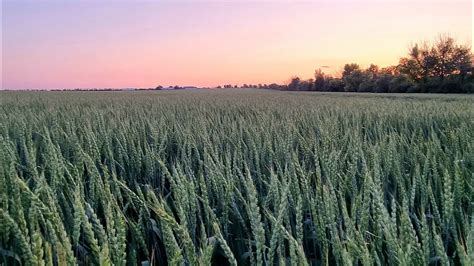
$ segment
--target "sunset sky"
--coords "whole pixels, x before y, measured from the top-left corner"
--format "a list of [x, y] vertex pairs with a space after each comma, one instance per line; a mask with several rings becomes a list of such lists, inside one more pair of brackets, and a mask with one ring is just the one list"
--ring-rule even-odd
[[176, 85], [215, 86], [223, 84], [264, 83], [283, 83], [296, 74], [302, 78], [311, 78], [316, 68], [330, 66], [322, 69], [327, 73], [337, 73], [345, 63], [355, 62], [364, 66], [373, 63], [383, 66], [397, 63], [399, 58], [405, 55], [410, 42], [434, 39], [440, 33], [448, 33], [461, 43], [472, 45], [472, 5], [470, 0], [453, 0], [435, 1], [423, 0], [307, 1], [159, 1], [63, 0], [50, 1], [36, 0], [2, 0], [2, 89], [60, 88], [148, 87]]

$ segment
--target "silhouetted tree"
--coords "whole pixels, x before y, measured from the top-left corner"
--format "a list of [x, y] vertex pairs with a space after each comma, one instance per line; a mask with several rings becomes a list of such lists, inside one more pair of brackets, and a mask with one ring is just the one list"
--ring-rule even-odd
[[362, 82], [361, 82], [357, 91], [360, 92], [374, 92], [376, 88], [375, 82], [367, 76], [366, 77]]
[[268, 89], [277, 90], [281, 90], [282, 88], [282, 86], [275, 83], [271, 83], [273, 84], [268, 85]]
[[379, 67], [377, 65], [373, 64], [372, 64], [366, 69], [366, 73], [367, 73], [372, 77], [370, 78], [375, 78], [379, 73]]
[[389, 88], [388, 92], [393, 93], [418, 92], [416, 90], [417, 88], [414, 82], [404, 75], [397, 75], [390, 81]]
[[360, 70], [360, 66], [358, 64], [354, 63], [349, 63], [351, 64], [345, 64], [342, 75], [343, 79], [346, 76], [350, 75], [353, 72], [357, 70]]
[[313, 79], [309, 79], [307, 80], [301, 81], [299, 90], [304, 91], [312, 91], [313, 89], [314, 81]]
[[[343, 74], [343, 80], [345, 85], [344, 90], [348, 92], [356, 92], [360, 90], [360, 85], [365, 82], [367, 83], [370, 79], [370, 77], [367, 73], [367, 72], [363, 71], [358, 68], [351, 71], [347, 74]], [[365, 89], [365, 85], [364, 85], [364, 91]]]
[[378, 76], [375, 81], [375, 92], [380, 93], [384, 93], [389, 92], [390, 84], [390, 83], [394, 77], [393, 75], [385, 73], [383, 73]]
[[342, 79], [338, 78], [327, 78], [326, 81], [326, 85], [324, 89], [324, 91], [337, 92], [343, 92], [344, 90], [344, 83]]
[[415, 81], [422, 81], [427, 82], [429, 77], [439, 77], [442, 79], [448, 75], [457, 74], [466, 75], [471, 67], [471, 57], [470, 48], [466, 46], [456, 44], [455, 40], [448, 36], [440, 36], [438, 40], [433, 44], [431, 45], [427, 43], [417, 44], [410, 47], [408, 57], [401, 58], [399, 65], [400, 72], [406, 74]]
[[326, 83], [326, 76], [322, 71], [321, 69], [317, 69], [316, 71], [315, 69], [315, 75], [314, 73], [315, 78], [313, 88], [316, 91], [325, 91]]
[[295, 77], [291, 78], [291, 80], [288, 85], [288, 90], [295, 91], [299, 89], [300, 83], [301, 81], [299, 77]]
[[392, 65], [394, 66], [389, 66], [381, 68], [379, 72], [381, 74], [398, 75], [400, 74], [399, 67], [398, 65]]

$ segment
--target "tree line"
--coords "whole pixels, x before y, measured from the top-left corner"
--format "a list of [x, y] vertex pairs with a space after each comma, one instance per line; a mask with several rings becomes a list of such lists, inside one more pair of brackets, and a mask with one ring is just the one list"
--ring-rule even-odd
[[[459, 45], [451, 36], [441, 36], [432, 43], [425, 42], [411, 46], [406, 57], [400, 58], [399, 64], [382, 68], [373, 64], [366, 68], [354, 63], [345, 64], [340, 78], [325, 74], [321, 69], [315, 70], [314, 79], [303, 80], [298, 77], [293, 77], [288, 84], [283, 85], [273, 84], [245, 85], [240, 88], [258, 88], [297, 91], [353, 92], [401, 93], [474, 93], [474, 80], [471, 48], [465, 45]], [[224, 88], [232, 88], [238, 85], [225, 85]]]
[[474, 93], [474, 81], [471, 49], [467, 46], [457, 44], [453, 38], [448, 36], [440, 36], [434, 43], [413, 44], [409, 49], [408, 55], [400, 59], [398, 65], [381, 68], [373, 64], [364, 69], [354, 63], [346, 64], [343, 69], [342, 76], [338, 78], [327, 75], [318, 68], [315, 72], [314, 79], [302, 80], [297, 77], [292, 78], [287, 86], [287, 90], [351, 92], [403, 93], [407, 92], [430, 93]]

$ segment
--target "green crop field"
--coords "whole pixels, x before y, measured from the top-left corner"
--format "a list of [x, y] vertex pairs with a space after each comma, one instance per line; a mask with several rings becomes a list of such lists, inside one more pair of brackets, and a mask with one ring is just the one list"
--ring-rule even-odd
[[474, 265], [474, 95], [401, 95], [300, 93], [248, 90], [197, 91], [104, 92], [0, 92], [0, 264], [11, 265], [91, 265], [334, 265]]

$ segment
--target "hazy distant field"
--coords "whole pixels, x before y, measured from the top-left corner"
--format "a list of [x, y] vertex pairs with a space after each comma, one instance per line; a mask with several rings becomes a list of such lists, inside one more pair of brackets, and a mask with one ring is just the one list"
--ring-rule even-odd
[[317, 93], [240, 90], [206, 91], [110, 92], [0, 92], [0, 263], [93, 264], [134, 265], [138, 263], [204, 265], [212, 264], [291, 265], [371, 265], [378, 264], [409, 265], [474, 264], [474, 95], [418, 95]]

